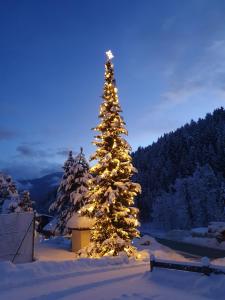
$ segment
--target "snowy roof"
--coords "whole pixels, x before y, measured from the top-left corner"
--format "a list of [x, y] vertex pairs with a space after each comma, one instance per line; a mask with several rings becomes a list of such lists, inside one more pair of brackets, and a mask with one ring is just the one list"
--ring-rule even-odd
[[43, 230], [54, 232], [56, 230], [57, 222], [57, 218], [53, 218], [52, 220], [43, 227]]
[[68, 220], [67, 225], [67, 227], [73, 229], [82, 229], [80, 228], [84, 229], [88, 229], [94, 226], [94, 220], [84, 216], [82, 216], [77, 213], [76, 213]]
[[50, 218], [54, 217], [52, 215], [44, 214], [45, 213], [41, 214], [43, 213], [38, 213], [36, 212], [35, 216], [38, 217], [46, 216], [47, 217], [52, 217]]

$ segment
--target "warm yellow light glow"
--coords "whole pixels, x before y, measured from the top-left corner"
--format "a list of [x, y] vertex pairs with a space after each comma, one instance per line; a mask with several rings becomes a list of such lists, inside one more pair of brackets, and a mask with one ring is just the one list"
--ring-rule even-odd
[[90, 212], [92, 212], [94, 209], [94, 205], [90, 206], [89, 206], [87, 210]]
[[137, 254], [137, 259], [141, 259], [141, 257], [142, 257], [140, 253]]

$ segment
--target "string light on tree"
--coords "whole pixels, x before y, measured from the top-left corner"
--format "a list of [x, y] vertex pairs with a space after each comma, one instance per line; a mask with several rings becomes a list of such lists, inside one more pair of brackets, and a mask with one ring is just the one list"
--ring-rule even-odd
[[117, 255], [124, 250], [130, 256], [135, 255], [135, 249], [131, 244], [132, 239], [139, 236], [137, 228], [139, 224], [137, 219], [138, 209], [134, 207], [134, 198], [141, 190], [140, 185], [131, 181], [131, 177], [136, 170], [132, 165], [131, 152], [131, 148], [123, 136], [128, 134], [124, 121], [120, 114], [122, 111], [119, 102], [116, 85], [114, 77], [114, 68], [111, 61], [113, 57], [111, 50], [106, 52], [107, 59], [105, 65], [105, 79], [101, 106], [99, 117], [101, 121], [99, 125], [94, 129], [100, 133], [95, 136], [94, 144], [98, 147], [96, 151], [90, 159], [98, 161], [89, 171], [94, 175], [89, 182], [89, 190], [87, 194], [87, 203], [81, 210], [81, 214], [94, 218], [96, 221], [91, 234], [91, 246], [82, 252], [91, 257], [99, 257], [107, 255]]

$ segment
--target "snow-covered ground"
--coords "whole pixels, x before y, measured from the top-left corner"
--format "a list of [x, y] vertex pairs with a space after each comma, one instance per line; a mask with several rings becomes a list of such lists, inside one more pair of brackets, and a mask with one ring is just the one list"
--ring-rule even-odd
[[71, 247], [71, 243], [69, 239], [65, 239], [60, 237], [49, 239], [44, 239], [37, 237], [35, 240], [35, 250], [34, 255], [36, 260], [43, 261], [55, 261], [74, 260], [75, 258], [75, 253], [74, 253], [70, 251]]
[[[70, 245], [68, 240], [58, 238], [49, 240], [36, 241], [36, 250], [35, 254], [38, 260], [32, 263], [22, 264], [15, 265], [9, 262], [4, 262], [0, 263], [0, 299], [4, 300], [8, 299], [13, 300], [55, 300], [59, 299], [68, 300], [87, 300], [91, 299], [102, 300], [147, 300], [156, 299], [161, 300], [220, 299], [224, 299], [225, 291], [225, 276], [220, 275], [206, 276], [199, 274], [191, 273], [180, 271], [164, 270], [156, 268], [153, 272], [149, 272], [149, 258], [146, 251], [142, 252], [142, 260], [136, 261], [123, 256], [114, 258], [90, 259], [75, 259], [75, 255], [69, 251]], [[135, 243], [140, 250], [146, 249], [159, 258], [178, 260], [187, 260], [179, 254], [157, 243], [154, 239], [145, 236], [140, 241], [136, 240]]]
[[[69, 239], [59, 237], [48, 239], [44, 239], [37, 237], [35, 241], [35, 259], [41, 261], [58, 261], [71, 260], [76, 259], [75, 253], [71, 252], [71, 243]], [[178, 253], [177, 253], [169, 248], [160, 244], [153, 238], [149, 236], [145, 236], [140, 239], [134, 240], [134, 245], [141, 251], [149, 253], [153, 254], [156, 258], [169, 259], [179, 261], [191, 261]], [[143, 245], [147, 243], [151, 245]], [[142, 255], [143, 257], [143, 252]]]

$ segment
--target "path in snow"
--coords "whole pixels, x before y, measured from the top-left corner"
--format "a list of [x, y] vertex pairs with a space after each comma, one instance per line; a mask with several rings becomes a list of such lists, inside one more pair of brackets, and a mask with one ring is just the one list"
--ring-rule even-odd
[[[125, 299], [132, 300], [152, 300], [150, 299], [167, 300], [169, 299], [174, 300], [189, 300], [190, 296], [181, 290], [174, 289], [160, 284], [155, 281], [150, 281], [148, 277], [149, 275], [149, 264], [145, 263], [138, 263], [129, 265], [100, 267], [98, 268], [84, 268], [84, 271], [72, 272], [64, 272], [59, 274], [33, 279], [31, 278], [22, 284], [17, 284], [13, 281], [11, 288], [1, 286], [0, 300], [4, 300], [8, 299], [13, 300], [57, 300], [61, 299], [66, 300], [86, 300], [90, 299], [99, 300], [121, 300]], [[191, 295], [191, 300], [192, 299], [200, 300], [205, 298]]]

